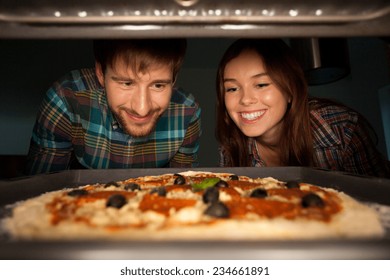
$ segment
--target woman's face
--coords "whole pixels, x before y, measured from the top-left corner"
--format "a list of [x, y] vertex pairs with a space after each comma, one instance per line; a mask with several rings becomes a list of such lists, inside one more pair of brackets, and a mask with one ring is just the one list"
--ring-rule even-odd
[[233, 59], [226, 65], [224, 73], [224, 95], [227, 112], [237, 126], [246, 136], [258, 138], [270, 144], [277, 143], [281, 134], [281, 125], [289, 103], [291, 98], [280, 91], [273, 82], [267, 73], [262, 59], [254, 50], [247, 50], [242, 52], [239, 56]]

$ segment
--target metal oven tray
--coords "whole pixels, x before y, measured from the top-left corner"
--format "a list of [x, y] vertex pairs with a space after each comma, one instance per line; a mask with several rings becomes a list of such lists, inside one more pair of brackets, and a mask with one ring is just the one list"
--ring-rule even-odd
[[[325, 240], [309, 241], [305, 240], [289, 241], [236, 241], [232, 242], [224, 241], [183, 241], [177, 242], [145, 241], [141, 242], [129, 241], [79, 241], [75, 242], [65, 241], [13, 241], [4, 236], [0, 237], [0, 259], [390, 259], [390, 235], [388, 231], [385, 236], [379, 239]], [[294, 167], [279, 167], [275, 168], [194, 168], [190, 170], [220, 172], [227, 172], [254, 177], [266, 177], [271, 176], [283, 181], [296, 180], [333, 188], [343, 191], [361, 201], [390, 207], [390, 180], [386, 179], [355, 176], [341, 173], [308, 168]], [[122, 169], [118, 170], [74, 170], [4, 181], [0, 181], [0, 207], [1, 215], [5, 215], [6, 205], [41, 194], [45, 192], [73, 186], [112, 181], [147, 175], [155, 175], [185, 171], [186, 169]]]

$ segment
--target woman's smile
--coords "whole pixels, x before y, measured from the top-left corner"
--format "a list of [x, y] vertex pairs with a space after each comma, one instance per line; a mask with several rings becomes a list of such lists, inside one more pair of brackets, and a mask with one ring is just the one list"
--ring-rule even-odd
[[258, 110], [260, 111], [245, 112], [241, 112], [239, 113], [241, 117], [244, 122], [255, 122], [261, 118], [266, 112], [266, 110]]

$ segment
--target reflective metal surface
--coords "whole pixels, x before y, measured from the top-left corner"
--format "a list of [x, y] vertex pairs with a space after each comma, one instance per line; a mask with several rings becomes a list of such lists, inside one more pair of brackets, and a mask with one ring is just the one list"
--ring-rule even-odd
[[108, 2], [104, 0], [76, 0], [62, 1], [40, 0], [36, 1], [26, 0], [0, 0], [0, 19], [11, 22], [70, 23], [68, 24], [97, 22], [114, 23], [137, 23], [154, 22], [163, 23], [180, 21], [180, 23], [209, 22], [223, 22], [227, 23], [240, 22], [288, 22], [343, 22], [374, 19], [389, 13], [390, 6], [387, 0], [373, 0], [369, 1], [349, 0], [339, 1], [335, 0], [317, 1], [298, 0], [294, 1], [286, 0], [264, 0], [260, 1], [248, 0], [233, 1], [219, 0], [147, 0], [117, 0]]
[[0, 37], [25, 38], [49, 38], [113, 37], [131, 36], [135, 37], [194, 36], [242, 36], [241, 30], [249, 31], [243, 36], [312, 36], [331, 35], [335, 36], [372, 35], [389, 35], [390, 13], [390, 3], [386, 0], [346, 0], [342, 1], [334, 0], [313, 1], [301, 0], [292, 1], [286, 0], [265, 0], [261, 1], [251, 0], [231, 1], [221, 0], [117, 0], [108, 2], [104, 0], [77, 0], [62, 1], [40, 0], [0, 0]]

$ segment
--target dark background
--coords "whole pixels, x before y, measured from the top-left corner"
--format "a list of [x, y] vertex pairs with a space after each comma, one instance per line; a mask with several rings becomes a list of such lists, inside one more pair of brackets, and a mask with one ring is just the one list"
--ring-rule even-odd
[[[0, 178], [6, 178], [19, 176], [27, 153], [32, 129], [38, 107], [46, 91], [54, 81], [70, 70], [93, 66], [92, 45], [92, 40], [0, 40], [0, 135]], [[390, 114], [390, 71], [389, 46], [383, 39], [372, 37], [347, 38], [351, 71], [348, 76], [338, 81], [318, 86], [310, 86], [309, 90], [311, 95], [326, 97], [338, 100], [360, 112], [370, 121], [378, 137], [378, 148], [386, 157], [390, 152], [390, 139], [386, 137], [386, 129], [390, 135], [390, 115], [385, 116], [386, 112]], [[197, 98], [202, 108], [202, 122], [203, 132], [199, 155], [200, 167], [212, 167], [218, 165], [217, 143], [214, 136], [215, 114], [215, 81], [216, 69], [220, 58], [227, 47], [235, 39], [231, 38], [190, 38], [188, 42], [188, 49], [185, 61], [178, 80], [177, 85], [194, 94]], [[383, 92], [380, 102], [379, 91]]]

